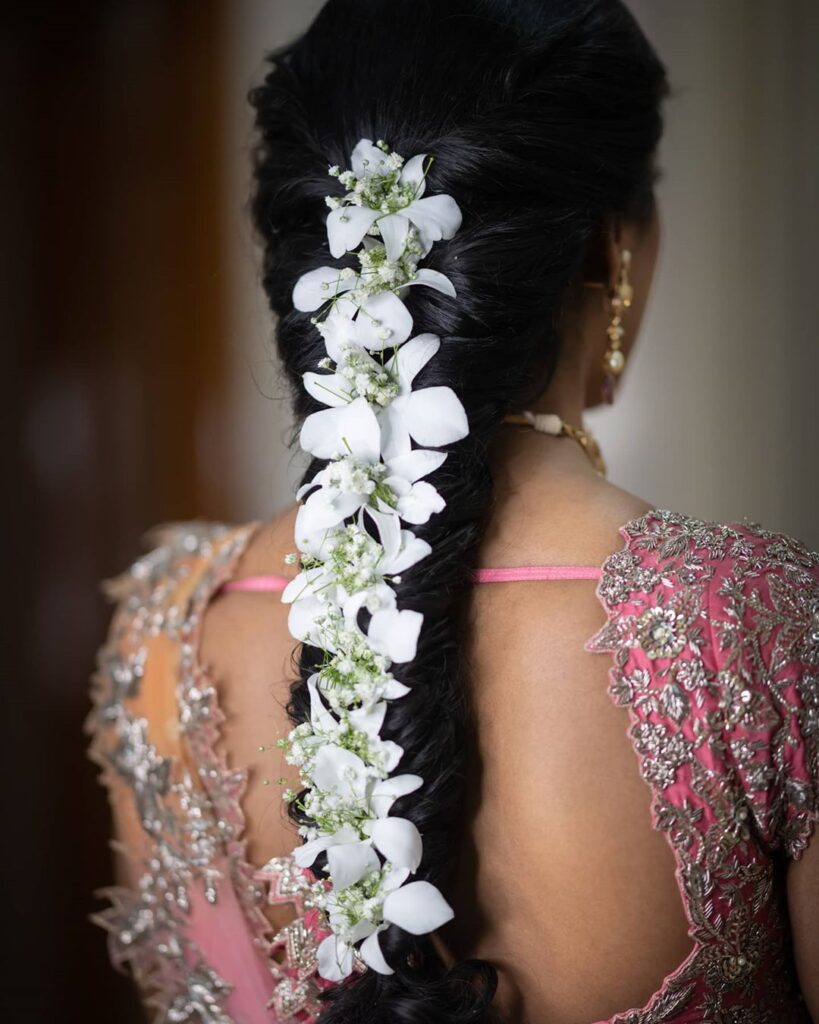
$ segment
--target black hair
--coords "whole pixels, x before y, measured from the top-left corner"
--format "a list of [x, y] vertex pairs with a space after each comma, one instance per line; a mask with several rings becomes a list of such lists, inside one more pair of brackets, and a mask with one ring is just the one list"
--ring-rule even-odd
[[[297, 423], [321, 407], [302, 387], [302, 378], [326, 353], [309, 314], [294, 311], [290, 294], [299, 275], [332, 262], [326, 240], [324, 196], [341, 191], [327, 173], [328, 165], [349, 166], [349, 154], [360, 138], [381, 139], [406, 158], [422, 152], [433, 156], [427, 194], [449, 193], [461, 207], [464, 222], [452, 241], [436, 243], [423, 265], [447, 274], [458, 292], [455, 300], [425, 288], [413, 288], [406, 301], [416, 332], [440, 335], [441, 347], [415, 386], [449, 385], [468, 411], [469, 435], [447, 449], [448, 459], [431, 478], [447, 507], [415, 532], [429, 541], [435, 553], [406, 572], [396, 588], [399, 607], [420, 610], [425, 618], [415, 660], [393, 671], [412, 691], [390, 707], [384, 734], [405, 748], [400, 770], [423, 776], [424, 788], [396, 803], [394, 812], [412, 819], [423, 836], [424, 858], [417, 874], [447, 892], [463, 798], [467, 719], [460, 613], [490, 506], [492, 488], [486, 452], [506, 412], [522, 408], [548, 383], [560, 354], [560, 311], [589, 251], [611, 218], [648, 218], [653, 211], [654, 155], [662, 130], [661, 102], [668, 90], [664, 67], [621, 0], [329, 0], [305, 34], [269, 56], [270, 71], [250, 96], [256, 117], [254, 224], [264, 244], [263, 284], [277, 320], [277, 346], [293, 391]], [[412, 1024], [491, 1020], [496, 973], [490, 964], [472, 959], [446, 971], [435, 954], [429, 936], [414, 937], [393, 926], [382, 934], [382, 949], [395, 974], [357, 973], [329, 991], [322, 1022]], [[319, 651], [305, 643], [288, 711], [295, 722], [308, 718], [306, 677], [317, 667]], [[314, 460], [308, 478], [322, 465]]]

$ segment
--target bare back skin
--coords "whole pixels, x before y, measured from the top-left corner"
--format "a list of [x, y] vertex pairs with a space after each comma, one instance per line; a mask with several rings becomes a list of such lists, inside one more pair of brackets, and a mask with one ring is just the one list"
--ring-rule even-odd
[[[674, 874], [674, 857], [665, 838], [651, 826], [649, 789], [639, 776], [625, 709], [616, 707], [607, 693], [609, 658], [584, 652], [583, 644], [605, 621], [593, 580], [497, 583], [474, 587], [468, 608], [470, 697], [475, 723], [467, 796], [469, 814], [461, 848], [453, 852], [455, 920], [437, 939], [443, 959], [482, 956], [499, 967], [498, 1011], [509, 1021], [586, 1024], [644, 1004], [691, 951], [686, 918]], [[230, 593], [216, 599], [205, 616], [201, 654], [217, 682], [227, 722], [222, 739], [231, 764], [251, 768], [245, 803], [250, 861], [259, 865], [292, 849], [297, 837], [283, 811], [277, 777], [294, 778], [274, 743], [289, 727], [284, 708], [292, 678], [294, 645], [279, 594]], [[482, 565], [581, 564], [597, 566], [623, 543], [617, 529], [653, 506], [599, 478], [573, 442], [520, 432], [496, 455], [496, 504], [478, 564]], [[293, 508], [260, 530], [243, 557], [237, 575], [289, 574], [282, 558], [293, 546]], [[287, 910], [271, 908], [273, 925], [285, 923]]]

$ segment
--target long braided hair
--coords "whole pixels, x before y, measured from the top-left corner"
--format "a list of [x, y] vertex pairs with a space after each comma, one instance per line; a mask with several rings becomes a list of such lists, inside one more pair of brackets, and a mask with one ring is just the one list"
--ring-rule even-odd
[[[421, 385], [453, 388], [468, 414], [469, 434], [448, 448], [448, 459], [430, 478], [447, 507], [415, 531], [435, 552], [404, 573], [396, 588], [400, 607], [422, 611], [425, 623], [414, 660], [396, 667], [396, 676], [412, 690], [389, 709], [384, 735], [404, 748], [401, 770], [422, 776], [424, 787], [395, 806], [416, 824], [425, 841], [418, 876], [447, 891], [465, 787], [466, 704], [459, 618], [493, 495], [486, 451], [506, 412], [524, 406], [547, 385], [561, 353], [560, 311], [592, 241], [608, 217], [650, 218], [654, 208], [653, 157], [662, 131], [661, 102], [668, 90], [664, 68], [621, 0], [330, 0], [304, 35], [269, 56], [269, 72], [251, 95], [257, 130], [253, 219], [264, 246], [263, 284], [277, 322], [275, 340], [293, 391], [297, 423], [322, 407], [302, 388], [302, 378], [326, 353], [308, 315], [293, 309], [291, 293], [298, 277], [326, 263], [327, 165], [344, 164], [359, 138], [385, 139], [398, 153], [435, 155], [428, 179], [432, 191], [453, 195], [463, 212], [463, 224], [453, 240], [433, 248], [425, 265], [448, 276], [458, 292], [456, 301], [417, 287], [405, 301], [417, 330], [441, 337], [439, 354], [422, 371]], [[428, 1024], [491, 1020], [496, 976], [491, 964], [472, 960], [445, 971], [426, 936], [414, 936], [392, 925], [380, 943], [394, 975], [366, 971], [329, 990], [322, 1021]], [[306, 679], [318, 668], [319, 650], [304, 643], [288, 712], [295, 724], [310, 716]], [[324, 464], [314, 459], [305, 480]]]

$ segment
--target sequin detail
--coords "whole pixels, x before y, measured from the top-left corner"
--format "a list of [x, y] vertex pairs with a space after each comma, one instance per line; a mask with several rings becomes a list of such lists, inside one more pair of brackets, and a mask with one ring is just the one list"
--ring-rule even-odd
[[[245, 858], [241, 799], [247, 773], [230, 769], [216, 752], [221, 717], [213, 685], [197, 661], [199, 621], [210, 598], [232, 571], [257, 524], [232, 530], [220, 524], [190, 523], [161, 528], [152, 535], [158, 546], [105, 588], [117, 605], [107, 643], [100, 651], [93, 689], [94, 707], [86, 726], [93, 738], [89, 755], [100, 765], [105, 784], [129, 795], [144, 830], [144, 849], [128, 852], [139, 868], [136, 888], [114, 887], [102, 891], [110, 906], [93, 918], [108, 931], [110, 955], [117, 966], [127, 965], [156, 1009], [156, 1020], [170, 1024], [192, 1021], [229, 1024], [236, 1019], [229, 1011], [233, 982], [222, 976], [191, 937], [189, 922], [197, 896], [216, 909], [227, 885], [235, 896], [269, 974], [270, 1022], [310, 1024], [319, 1012], [318, 995], [328, 985], [315, 975], [315, 949], [325, 934], [308, 898], [315, 879], [284, 857], [255, 872]], [[140, 714], [146, 671], [153, 651], [170, 655], [177, 693], [166, 734]], [[299, 916], [275, 936], [261, 909], [266, 903], [291, 903]], [[177, 751], [166, 757], [158, 751], [170, 745]]]
[[652, 793], [654, 826], [666, 834], [675, 856], [693, 946], [691, 954], [643, 1009], [617, 1015], [611, 1024], [664, 1024], [713, 1021], [722, 1024], [786, 1024], [809, 1021], [791, 961], [786, 909], [773, 864], [776, 850], [796, 858], [805, 849], [819, 814], [817, 792], [819, 776], [819, 632], [815, 627], [819, 596], [819, 557], [799, 542], [751, 523], [727, 524], [708, 522], [664, 510], [654, 510], [621, 528], [625, 547], [605, 561], [597, 591], [609, 621], [586, 643], [586, 650], [611, 654], [610, 696], [629, 711], [632, 742]]
[[[640, 770], [651, 791], [653, 820], [674, 851], [692, 942], [692, 953], [643, 1008], [622, 1012], [606, 1024], [809, 1024], [790, 958], [787, 916], [774, 866], [776, 851], [798, 858], [810, 840], [819, 812], [819, 556], [796, 541], [753, 524], [711, 523], [657, 509], [622, 527], [623, 548], [604, 561], [596, 591], [608, 619], [585, 648], [611, 656], [610, 695], [626, 710]], [[315, 975], [316, 947], [325, 934], [311, 899], [316, 880], [284, 856], [255, 871], [245, 858], [241, 805], [246, 773], [230, 769], [216, 753], [221, 716], [212, 682], [197, 663], [198, 631], [204, 606], [233, 570], [256, 524], [240, 528], [192, 522], [155, 533], [158, 546], [107, 588], [118, 603], [107, 644], [100, 651], [89, 730], [93, 736], [91, 755], [101, 766], [103, 780], [131, 800], [144, 830], [144, 848], [128, 851], [139, 870], [135, 887], [104, 890], [109, 907], [95, 917], [108, 931], [112, 960], [130, 967], [140, 985], [153, 996], [157, 1021], [240, 1024], [229, 1005], [236, 992], [228, 970], [193, 941], [189, 924], [198, 899], [221, 915], [236, 901], [266, 976], [264, 1007], [254, 1011], [253, 1021], [311, 1024], [319, 1014], [321, 992], [330, 986]], [[144, 705], [155, 657], [165, 658], [155, 689], [170, 691], [173, 721], [164, 734]], [[274, 935], [261, 910], [267, 902], [293, 905], [296, 919]]]

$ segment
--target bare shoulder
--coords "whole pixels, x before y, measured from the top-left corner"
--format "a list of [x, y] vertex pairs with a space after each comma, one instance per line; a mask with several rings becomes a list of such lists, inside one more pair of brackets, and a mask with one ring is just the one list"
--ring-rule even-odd
[[[655, 508], [652, 503], [606, 481], [587, 477], [529, 481], [507, 493], [501, 488], [480, 555], [479, 564], [483, 567], [538, 565], [581, 565], [599, 568], [609, 555], [622, 549], [625, 542], [620, 529]], [[495, 584], [475, 587], [470, 600], [470, 621], [479, 661], [488, 674], [513, 672], [523, 688], [531, 684], [537, 692], [541, 687], [544, 664], [559, 664], [569, 672], [587, 671], [588, 663], [582, 656], [584, 642], [604, 623], [604, 610], [596, 595], [594, 580], [552, 580], [543, 582]]]
[[619, 529], [655, 507], [653, 503], [604, 480], [581, 478], [548, 484], [538, 480], [525, 483], [508, 492], [501, 488], [490, 519], [481, 552], [480, 564], [484, 566], [543, 565], [600, 565], [608, 555], [623, 546]]

